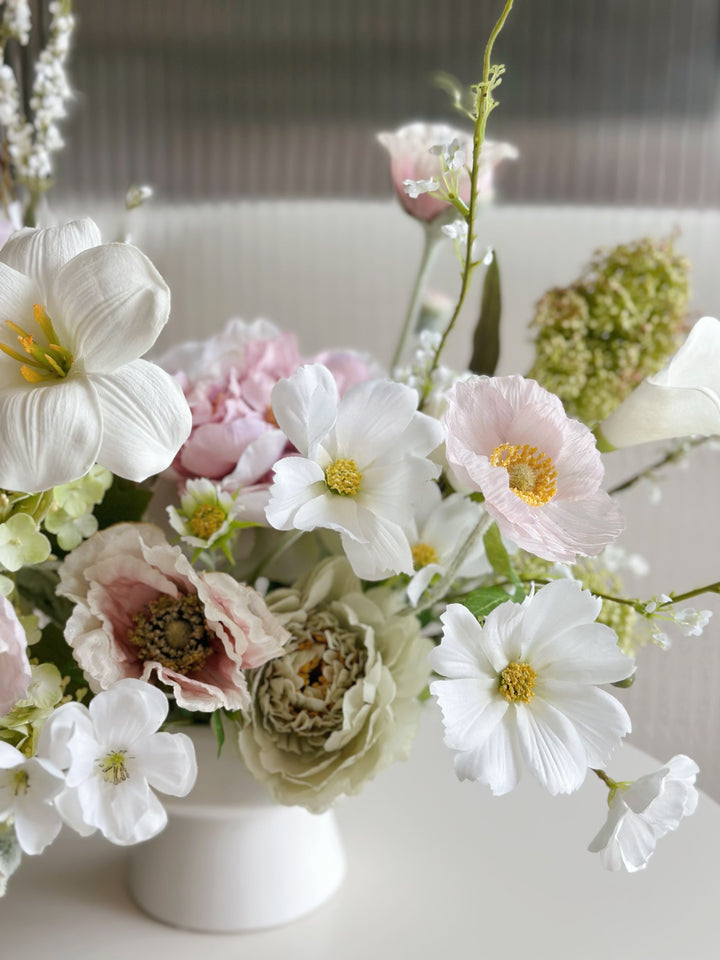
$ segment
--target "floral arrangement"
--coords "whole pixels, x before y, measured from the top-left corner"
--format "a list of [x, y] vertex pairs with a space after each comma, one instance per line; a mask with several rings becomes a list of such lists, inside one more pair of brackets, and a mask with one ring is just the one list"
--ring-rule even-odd
[[[583, 278], [542, 298], [535, 317], [536, 358], [529, 376], [494, 376], [499, 338], [499, 275], [495, 254], [478, 250], [475, 221], [492, 196], [494, 167], [517, 151], [484, 138], [504, 68], [492, 64], [493, 43], [513, 5], [508, 1], [487, 45], [482, 79], [468, 91], [444, 78], [472, 131], [417, 123], [382, 136], [401, 206], [424, 227], [427, 250], [389, 374], [377, 359], [344, 349], [304, 357], [294, 336], [265, 321], [230, 321], [220, 333], [174, 348], [155, 363], [143, 359], [169, 318], [170, 292], [150, 261], [129, 242], [104, 243], [91, 219], [37, 228], [69, 89], [63, 70], [73, 23], [69, 0], [52, 3], [48, 42], [37, 61], [27, 117], [12, 68], [0, 67], [0, 117], [5, 139], [5, 217], [25, 220], [0, 249], [0, 570], [0, 886], [26, 855], [40, 854], [65, 824], [84, 836], [97, 830], [117, 845], [154, 837], [167, 822], [160, 795], [185, 796], [197, 775], [190, 724], [205, 721], [279, 802], [321, 812], [409, 753], [420, 712], [438, 702], [457, 775], [504, 795], [529, 773], [552, 794], [572, 793], [591, 772], [607, 790], [607, 820], [589, 844], [609, 869], [642, 870], [660, 838], [696, 808], [696, 764], [683, 755], [630, 783], [612, 780], [608, 764], [632, 724], [617, 690], [633, 681], [635, 648], [649, 640], [666, 647], [671, 631], [699, 634], [710, 614], [680, 604], [719, 585], [642, 599], [623, 594], [622, 507], [605, 489], [602, 450], [677, 437], [665, 461], [720, 431], [720, 321], [704, 317], [686, 336], [687, 266], [668, 239], [639, 241], [596, 256]], [[467, 370], [453, 373], [440, 362], [477, 270], [485, 271], [482, 309]], [[451, 312], [421, 310], [430, 253], [450, 241], [458, 253], [461, 286]], [[25, 1], [3, 4], [1, 42], [26, 49], [31, 25]], [[134, 187], [128, 205], [143, 203], [150, 191]]]

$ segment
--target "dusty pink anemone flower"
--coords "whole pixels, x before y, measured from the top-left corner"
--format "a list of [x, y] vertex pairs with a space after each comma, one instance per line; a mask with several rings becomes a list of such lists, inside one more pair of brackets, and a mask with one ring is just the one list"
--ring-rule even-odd
[[[464, 154], [467, 165], [471, 163], [473, 146], [471, 133], [440, 123], [414, 122], [401, 127], [395, 131], [379, 133], [377, 139], [387, 150], [390, 156], [392, 181], [401, 204], [410, 215], [422, 221], [429, 222], [449, 211], [454, 219], [457, 215], [455, 209], [446, 201], [425, 193], [413, 198], [407, 194], [404, 184], [406, 180], [416, 181], [439, 180], [442, 174], [440, 154], [431, 152], [434, 147], [447, 145], [455, 141]], [[515, 159], [518, 155], [517, 149], [511, 144], [486, 140], [481, 151], [477, 178], [479, 199], [481, 203], [490, 203], [494, 194], [493, 175], [495, 167], [505, 159]], [[461, 199], [468, 203], [470, 196], [470, 175], [464, 168], [460, 175], [459, 190]]]
[[16, 614], [13, 606], [6, 597], [0, 595], [0, 716], [7, 714], [14, 706], [17, 701], [26, 697], [31, 679], [31, 671], [26, 649], [27, 645], [25, 632]]
[[[278, 380], [290, 377], [306, 360], [301, 356], [295, 336], [262, 319], [249, 322], [233, 319], [217, 334], [201, 342], [187, 342], [172, 349], [157, 362], [180, 382], [192, 414], [192, 431], [173, 461], [172, 471], [182, 486], [187, 479], [212, 479], [230, 494], [241, 490], [239, 500], [244, 509], [243, 519], [263, 523], [274, 463], [295, 451], [275, 421], [271, 406], [271, 392]], [[317, 360], [331, 369], [341, 394], [352, 385], [379, 376], [379, 371], [371, 360], [353, 351], [325, 351]]]
[[180, 549], [169, 545], [160, 529], [150, 524], [118, 524], [95, 535], [67, 556], [60, 569], [59, 592], [77, 604], [66, 625], [66, 639], [94, 692], [106, 690], [125, 676], [169, 685], [177, 703], [185, 709], [203, 711], [248, 709], [250, 699], [243, 670], [256, 667], [281, 654], [289, 634], [269, 612], [260, 594], [223, 572], [196, 573]]
[[600, 487], [605, 471], [591, 431], [580, 422], [567, 418], [560, 400], [533, 381], [516, 376], [494, 378], [476, 377], [455, 384], [448, 394], [448, 406], [444, 416], [447, 461], [459, 483], [483, 494], [487, 511], [495, 519], [503, 535], [539, 557], [552, 561], [572, 562], [578, 554], [594, 556], [621, 533], [624, 525], [620, 509]]

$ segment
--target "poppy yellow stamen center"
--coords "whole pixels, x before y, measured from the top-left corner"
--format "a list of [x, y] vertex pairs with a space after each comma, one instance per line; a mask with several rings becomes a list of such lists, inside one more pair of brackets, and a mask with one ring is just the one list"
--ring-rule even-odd
[[513, 661], [499, 674], [499, 689], [502, 695], [510, 702], [529, 702], [534, 696], [534, 687], [537, 674], [529, 664]]
[[326, 484], [331, 491], [344, 496], [354, 496], [358, 492], [362, 478], [362, 476], [353, 459], [341, 458], [332, 462], [325, 471]]
[[551, 500], [556, 492], [557, 471], [550, 457], [530, 445], [516, 446], [505, 443], [495, 448], [490, 457], [490, 465], [505, 468], [508, 472], [510, 488], [522, 499], [531, 506], [537, 506], [545, 504]]
[[188, 522], [188, 524], [194, 535], [204, 540], [208, 540], [215, 533], [221, 528], [226, 518], [226, 514], [219, 506], [211, 504], [201, 504], [197, 508]]
[[111, 752], [97, 760], [97, 765], [101, 775], [106, 782], [114, 785], [118, 785], [129, 778], [129, 774], [126, 763], [126, 755], [127, 751], [122, 750]]
[[73, 362], [73, 355], [58, 343], [58, 338], [50, 318], [42, 305], [36, 304], [34, 308], [34, 317], [47, 341], [45, 346], [37, 343], [34, 336], [10, 320], [5, 322], [17, 335], [17, 339], [25, 352], [25, 356], [0, 342], [0, 350], [21, 364], [21, 374], [28, 382], [35, 383], [65, 378], [70, 370]]
[[414, 569], [418, 570], [423, 568], [438, 561], [438, 555], [434, 548], [429, 544], [420, 542], [411, 548]]

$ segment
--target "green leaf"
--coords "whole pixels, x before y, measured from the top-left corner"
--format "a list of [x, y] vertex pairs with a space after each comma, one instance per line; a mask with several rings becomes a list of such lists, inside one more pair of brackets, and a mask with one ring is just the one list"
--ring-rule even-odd
[[153, 496], [153, 491], [136, 483], [115, 476], [112, 485], [105, 494], [102, 502], [95, 507], [94, 514], [98, 521], [99, 529], [104, 529], [116, 523], [123, 522], [140, 522]]
[[491, 611], [503, 603], [514, 599], [507, 591], [500, 587], [496, 586], [490, 586], [477, 589], [466, 595], [460, 602], [469, 609], [472, 614], [478, 619], [486, 617]]
[[65, 694], [74, 698], [77, 690], [86, 690], [88, 685], [82, 671], [73, 657], [72, 649], [65, 640], [62, 628], [52, 622], [43, 627], [41, 639], [31, 647], [31, 655], [41, 663], [49, 662], [54, 664], [58, 669], [63, 677], [69, 677], [69, 682], [65, 689]]
[[491, 527], [486, 531], [483, 540], [487, 558], [494, 571], [506, 579], [516, 583], [519, 582], [504, 544], [497, 524], [493, 523]]
[[490, 376], [494, 374], [499, 359], [500, 347], [501, 294], [499, 270], [496, 254], [493, 250], [491, 262], [487, 268], [484, 280], [480, 316], [473, 337], [473, 348], [469, 368], [473, 373]]
[[212, 715], [212, 723], [217, 741], [217, 756], [220, 757], [225, 740], [225, 734], [222, 717], [222, 710], [216, 710]]
[[23, 606], [29, 611], [35, 608], [39, 609], [62, 630], [73, 609], [72, 603], [65, 598], [56, 595], [56, 590], [59, 580], [58, 574], [41, 566], [26, 566], [17, 571], [16, 582]]

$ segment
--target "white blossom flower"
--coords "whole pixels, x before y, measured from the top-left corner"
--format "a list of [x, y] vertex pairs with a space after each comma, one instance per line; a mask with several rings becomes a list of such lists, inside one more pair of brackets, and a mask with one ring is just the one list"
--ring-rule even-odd
[[179, 385], [168, 373], [138, 357], [151, 347], [169, 316], [169, 290], [149, 260], [138, 249], [126, 244], [100, 244], [99, 230], [91, 220], [82, 220], [45, 230], [21, 230], [0, 250], [0, 322], [18, 334], [13, 345], [9, 330], [0, 352], [0, 437], [3, 453], [0, 469], [0, 487], [34, 493], [84, 476], [96, 461], [122, 477], [139, 481], [166, 468], [192, 427], [190, 412]]
[[482, 627], [466, 607], [451, 603], [441, 618], [445, 629], [442, 642], [430, 655], [430, 665], [446, 679], [433, 682], [429, 688], [442, 708], [446, 745], [457, 752], [454, 765], [459, 778], [483, 781], [497, 794], [507, 793], [517, 785], [522, 767], [527, 767], [551, 794], [572, 792], [581, 786], [589, 766], [603, 767], [622, 737], [630, 731], [630, 719], [622, 704], [596, 685], [619, 681], [631, 675], [634, 662], [619, 650], [613, 630], [595, 621], [601, 609], [601, 600], [582, 590], [578, 581], [558, 580], [549, 584], [519, 605], [507, 601], [489, 613]]
[[21, 849], [27, 854], [40, 854], [58, 835], [62, 824], [60, 816], [52, 803], [64, 787], [64, 776], [50, 761], [38, 757], [26, 758], [23, 753], [6, 742], [0, 741], [0, 822], [13, 817], [15, 833]]
[[619, 784], [610, 793], [608, 820], [587, 848], [592, 852], [599, 852], [604, 866], [613, 872], [622, 869], [634, 872], [645, 868], [655, 849], [657, 840], [678, 827], [682, 818], [695, 812], [699, 795], [694, 785], [699, 767], [686, 755], [676, 755], [662, 768], [633, 782]]
[[232, 532], [234, 523], [243, 509], [241, 500], [224, 491], [220, 485], [204, 478], [197, 480], [188, 480], [184, 492], [181, 497], [180, 510], [171, 505], [167, 507], [170, 525], [186, 543], [198, 549], [207, 549], [226, 538]]
[[603, 435], [616, 448], [653, 441], [693, 435], [720, 435], [720, 321], [711, 317], [702, 317], [693, 327], [684, 343], [661, 371], [646, 378], [613, 412], [601, 425]]
[[644, 605], [644, 613], [648, 621], [653, 641], [665, 649], [671, 646], [672, 638], [667, 632], [666, 624], [675, 624], [679, 629], [679, 633], [686, 637], [693, 636], [700, 636], [712, 617], [712, 610], [699, 610], [693, 607], [675, 608], [671, 597], [666, 594], [659, 594]]
[[184, 734], [157, 733], [168, 713], [168, 700], [161, 691], [140, 680], [123, 679], [109, 690], [95, 696], [88, 707], [76, 702], [67, 703], [58, 708], [46, 723], [40, 737], [39, 752], [48, 756], [66, 775], [66, 787], [54, 801], [65, 822], [82, 835], [88, 835], [98, 829], [112, 842], [121, 845], [134, 844], [153, 837], [163, 829], [167, 821], [166, 811], [151, 788], [173, 796], [185, 796], [195, 783], [197, 768], [192, 740]]
[[422, 180], [413, 180], [407, 179], [403, 181], [404, 191], [411, 199], [415, 199], [424, 194], [430, 193], [439, 189], [440, 183], [434, 178]]
[[441, 442], [442, 431], [438, 422], [417, 411], [417, 394], [407, 386], [382, 379], [353, 385], [339, 401], [336, 384], [330, 372], [320, 365], [307, 365], [275, 386], [272, 396], [273, 410], [278, 424], [301, 454], [297, 457], [287, 457], [275, 464], [275, 477], [266, 513], [269, 523], [277, 529], [310, 531], [319, 527], [339, 531], [343, 547], [356, 575], [370, 581], [401, 572], [412, 574], [414, 565], [405, 528], [412, 522], [415, 505], [419, 502], [427, 483], [440, 471], [427, 457]]

